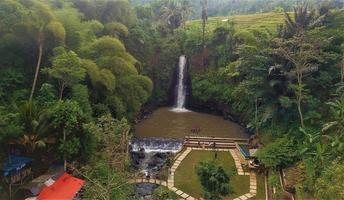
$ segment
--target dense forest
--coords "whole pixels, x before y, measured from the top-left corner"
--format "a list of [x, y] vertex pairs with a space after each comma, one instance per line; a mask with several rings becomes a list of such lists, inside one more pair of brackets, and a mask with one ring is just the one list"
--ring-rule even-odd
[[[278, 174], [281, 169], [289, 170], [296, 174], [292, 184], [287, 186], [288, 192], [300, 194], [316, 199], [344, 199], [344, 169], [344, 13], [342, 1], [310, 1], [308, 5], [299, 1], [266, 1], [262, 0], [232, 1], [187, 1], [158, 0], [154, 1], [102, 0], [0, 0], [0, 163], [4, 163], [8, 155], [19, 151], [22, 155], [34, 158], [35, 174], [43, 173], [51, 164], [58, 162], [77, 176], [85, 178], [88, 183], [82, 191], [82, 199], [137, 199], [133, 189], [127, 181], [135, 175], [131, 168], [126, 144], [132, 135], [133, 125], [154, 108], [172, 104], [176, 69], [179, 55], [185, 54], [188, 60], [190, 91], [188, 95], [188, 107], [198, 111], [220, 114], [226, 119], [241, 123], [251, 135], [252, 143], [260, 148], [257, 154], [258, 159], [269, 172], [269, 183], [278, 189], [273, 199], [281, 199], [283, 190], [278, 183]], [[262, 12], [271, 12], [273, 17], [265, 19], [258, 25], [245, 19], [246, 15], [258, 16]], [[0, 199], [8, 198], [6, 183], [0, 187]], [[167, 199], [166, 194], [156, 195], [155, 199]], [[242, 14], [242, 22], [231, 15]], [[272, 21], [274, 17], [283, 16], [279, 22]], [[224, 16], [225, 21], [209, 16]]]

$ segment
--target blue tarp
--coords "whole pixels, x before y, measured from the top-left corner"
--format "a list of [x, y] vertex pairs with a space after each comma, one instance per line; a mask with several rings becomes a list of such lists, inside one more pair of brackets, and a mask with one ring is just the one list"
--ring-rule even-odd
[[25, 167], [25, 166], [34, 159], [31, 158], [18, 156], [12, 155], [10, 155], [7, 160], [4, 164], [4, 166], [2, 171], [4, 176], [8, 176], [12, 171], [18, 171]]
[[240, 152], [244, 155], [245, 159], [248, 159], [250, 157], [250, 153], [247, 147], [247, 145], [242, 144], [238, 144]]

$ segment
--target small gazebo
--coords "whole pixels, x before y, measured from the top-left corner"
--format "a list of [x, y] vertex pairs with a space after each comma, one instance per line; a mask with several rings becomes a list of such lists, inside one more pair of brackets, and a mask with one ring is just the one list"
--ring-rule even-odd
[[3, 166], [1, 175], [4, 182], [9, 185], [9, 194], [11, 199], [12, 191], [12, 186], [21, 185], [23, 184], [26, 179], [28, 179], [32, 178], [32, 171], [31, 164], [33, 160], [32, 158], [20, 156], [13, 155], [9, 155]]

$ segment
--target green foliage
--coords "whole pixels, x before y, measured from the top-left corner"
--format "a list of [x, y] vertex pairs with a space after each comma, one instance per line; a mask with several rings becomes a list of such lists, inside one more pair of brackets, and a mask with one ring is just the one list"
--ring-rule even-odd
[[163, 200], [167, 199], [176, 200], [179, 198], [177, 194], [176, 193], [171, 191], [167, 188], [162, 186], [159, 186], [158, 188], [154, 190], [153, 197], [154, 199], [159, 200]]
[[18, 122], [19, 114], [20, 113], [11, 112], [5, 109], [7, 108], [0, 106], [0, 143], [4, 141], [3, 140], [13, 137], [15, 137], [19, 136], [22, 132], [24, 128], [22, 124]]
[[77, 102], [69, 100], [65, 100], [67, 101], [58, 101], [54, 106], [52, 109], [52, 122], [55, 128], [59, 129], [61, 131], [66, 131], [67, 134], [73, 134], [73, 130], [80, 128], [81, 123], [83, 120], [83, 113], [79, 106]]
[[72, 95], [71, 99], [77, 102], [80, 106], [84, 114], [89, 117], [92, 116], [92, 108], [89, 99], [89, 92], [87, 87], [83, 85], [79, 84], [75, 85], [74, 85], [72, 89]]
[[44, 83], [39, 90], [38, 94], [37, 99], [39, 105], [44, 107], [48, 107], [50, 106], [57, 101], [58, 97], [57, 96], [57, 92], [52, 84]]
[[113, 56], [117, 54], [115, 53], [124, 52], [125, 50], [125, 48], [122, 42], [121, 43], [119, 39], [113, 38], [109, 36], [105, 36], [103, 37], [98, 39], [90, 45], [90, 46], [87, 51], [87, 55], [91, 58], [93, 59], [97, 59], [101, 56]]
[[[202, 41], [201, 20], [187, 20], [201, 14], [199, 1], [156, 1], [151, 4], [137, 5], [133, 8], [128, 0], [109, 1], [69, 0], [57, 1], [21, 0], [1, 0], [0, 5], [0, 132], [1, 152], [7, 152], [8, 142], [16, 147], [24, 147], [27, 153], [39, 147], [58, 142], [46, 149], [59, 155], [64, 154], [70, 160], [84, 161], [85, 171], [95, 182], [86, 186], [85, 197], [92, 199], [130, 199], [131, 187], [126, 183], [128, 175], [109, 165], [110, 156], [106, 155], [107, 149], [118, 143], [123, 131], [128, 129], [128, 122], [117, 120], [125, 118], [132, 122], [144, 103], [165, 105], [169, 102], [173, 80], [173, 74], [177, 66], [178, 56], [185, 53], [189, 62], [192, 91], [191, 103], [195, 107], [221, 111], [225, 115], [233, 114], [250, 129], [254, 129], [265, 146], [258, 153], [260, 161], [268, 167], [285, 167], [299, 160], [305, 162], [306, 178], [303, 189], [314, 191], [319, 188], [319, 198], [338, 198], [338, 189], [330, 184], [331, 170], [340, 172], [339, 164], [341, 160], [333, 162], [343, 151], [343, 94], [334, 85], [341, 81], [340, 67], [343, 55], [341, 44], [344, 40], [344, 12], [340, 10], [331, 10], [323, 6], [314, 13], [313, 6], [296, 9], [296, 14], [279, 12], [292, 10], [291, 5], [296, 2], [261, 2], [241, 1], [229, 3], [222, 0], [208, 0], [207, 15], [212, 16], [221, 13], [227, 16], [229, 12], [251, 13], [269, 10], [277, 12], [223, 17], [210, 17], [207, 21], [204, 47]], [[37, 83], [38, 95], [30, 102], [26, 102], [33, 77]], [[304, 114], [305, 130], [298, 131], [298, 117], [300, 111]], [[84, 124], [104, 115], [98, 123]], [[218, 198], [211, 191], [206, 198]], [[100, 127], [102, 123], [109, 125], [105, 131]], [[297, 79], [297, 74], [302, 74], [302, 84]], [[286, 50], [293, 53], [286, 56], [281, 50]], [[167, 196], [166, 191], [161, 191], [160, 196]], [[297, 33], [304, 34], [302, 40]], [[277, 28], [285, 21], [285, 26]], [[48, 76], [41, 76], [45, 71]], [[298, 101], [299, 107], [293, 106]], [[107, 180], [115, 180], [112, 184]]]
[[90, 199], [102, 199], [106, 200], [115, 199], [126, 199], [131, 197], [127, 197], [131, 192], [132, 187], [127, 182], [128, 176], [117, 168], [115, 164], [117, 164], [126, 160], [115, 155], [115, 149], [118, 149], [118, 145], [121, 145], [121, 140], [122, 134], [126, 132], [130, 127], [125, 119], [120, 120], [114, 119], [109, 115], [105, 115], [97, 119], [96, 123], [92, 122], [84, 125], [84, 129], [93, 134], [96, 142], [98, 154], [93, 157], [93, 160], [90, 166], [85, 168], [85, 172], [92, 181], [85, 188], [85, 198]]
[[60, 140], [59, 150], [61, 154], [66, 155], [67, 155], [67, 158], [71, 158], [79, 152], [80, 146], [80, 142], [78, 138], [70, 138], [66, 141]]
[[222, 167], [215, 164], [215, 162], [200, 162], [196, 167], [196, 171], [200, 181], [205, 191], [204, 198], [207, 199], [211, 199], [213, 200], [220, 199], [220, 195], [224, 196], [229, 194], [230, 193], [229, 182], [229, 178]]
[[86, 70], [82, 67], [82, 63], [80, 58], [77, 55], [77, 54], [72, 51], [67, 52], [61, 47], [55, 49], [55, 56], [52, 60], [52, 68], [47, 69], [46, 71], [49, 75], [57, 80], [59, 84], [59, 95], [61, 100], [63, 96], [63, 93], [66, 87], [71, 87], [84, 79], [86, 74]]
[[344, 185], [343, 179], [344, 180], [343, 174], [344, 168], [342, 164], [341, 158], [338, 158], [338, 159], [334, 161], [328, 166], [325, 169], [322, 173], [319, 179], [318, 178], [315, 185], [317, 196], [318, 198], [323, 199], [342, 199], [344, 198], [344, 194], [342, 189]]
[[273, 142], [269, 144], [262, 149], [257, 152], [256, 155], [258, 159], [265, 167], [272, 168], [284, 167], [288, 166], [292, 164], [296, 161], [298, 154], [297, 156], [297, 151], [295, 151], [295, 145], [292, 139], [288, 138], [284, 137], [286, 138], [280, 138]]
[[105, 25], [105, 33], [113, 37], [127, 37], [129, 35], [129, 31], [127, 27], [124, 25], [120, 23], [116, 22], [112, 22]]
[[59, 100], [52, 108], [52, 114], [51, 118], [53, 127], [55, 128], [57, 133], [57, 137], [59, 137], [59, 150], [64, 157], [69, 159], [73, 158], [80, 153], [82, 156], [81, 147], [81, 142], [82, 136], [79, 134], [82, 134], [82, 125], [85, 121], [84, 118], [84, 114], [79, 106], [77, 102], [69, 100], [63, 101]]
[[18, 85], [22, 84], [23, 82], [23, 74], [17, 70], [12, 68], [3, 68], [5, 69], [1, 69], [0, 72], [4, 77], [0, 79], [0, 101], [5, 102], [10, 99], [7, 92], [10, 91], [17, 89]]

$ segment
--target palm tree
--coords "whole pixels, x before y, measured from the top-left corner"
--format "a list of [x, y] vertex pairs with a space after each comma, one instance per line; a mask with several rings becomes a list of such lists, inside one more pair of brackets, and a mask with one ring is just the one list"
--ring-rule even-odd
[[181, 14], [182, 20], [182, 24], [184, 28], [186, 22], [189, 18], [192, 13], [193, 15], [193, 7], [191, 3], [190, 4], [190, 0], [183, 0], [180, 5]]
[[24, 126], [25, 133], [17, 139], [10, 141], [10, 144], [16, 144], [22, 146], [26, 149], [28, 153], [34, 153], [36, 149], [46, 147], [47, 144], [55, 143], [55, 139], [51, 137], [45, 136], [51, 126], [48, 120], [47, 114], [45, 111], [41, 111], [38, 107], [35, 102], [31, 101], [27, 101], [19, 107], [19, 117]]
[[324, 20], [327, 15], [327, 13], [322, 13], [322, 15], [317, 15], [315, 10], [309, 10], [309, 6], [305, 3], [302, 5], [294, 8], [294, 12], [293, 17], [285, 11], [285, 25], [284, 29], [281, 34], [283, 37], [288, 38], [292, 37], [297, 34], [304, 32], [307, 28], [313, 28], [322, 24]]
[[161, 18], [166, 22], [167, 26], [171, 31], [173, 34], [173, 30], [179, 27], [182, 23], [182, 19], [183, 19], [181, 7], [179, 2], [175, 0], [168, 0], [163, 6], [161, 9]]
[[48, 34], [51, 34], [58, 42], [63, 42], [65, 38], [65, 31], [63, 25], [59, 22], [55, 20], [51, 10], [44, 4], [37, 1], [28, 1], [27, 4], [29, 9], [35, 11], [32, 14], [32, 21], [34, 21], [33, 27], [34, 33], [32, 33], [36, 35], [36, 41], [38, 48], [38, 56], [37, 61], [34, 78], [32, 86], [29, 100], [32, 100], [35, 90], [42, 60], [44, 45], [46, 41]]
[[343, 85], [344, 81], [344, 42], [341, 46], [342, 50], [342, 54], [341, 69], [341, 81], [340, 81]]
[[206, 23], [208, 19], [207, 8], [207, 0], [203, 0], [201, 1], [202, 11], [202, 16], [201, 14], [202, 22], [202, 43], [204, 49], [205, 47], [205, 35]]

